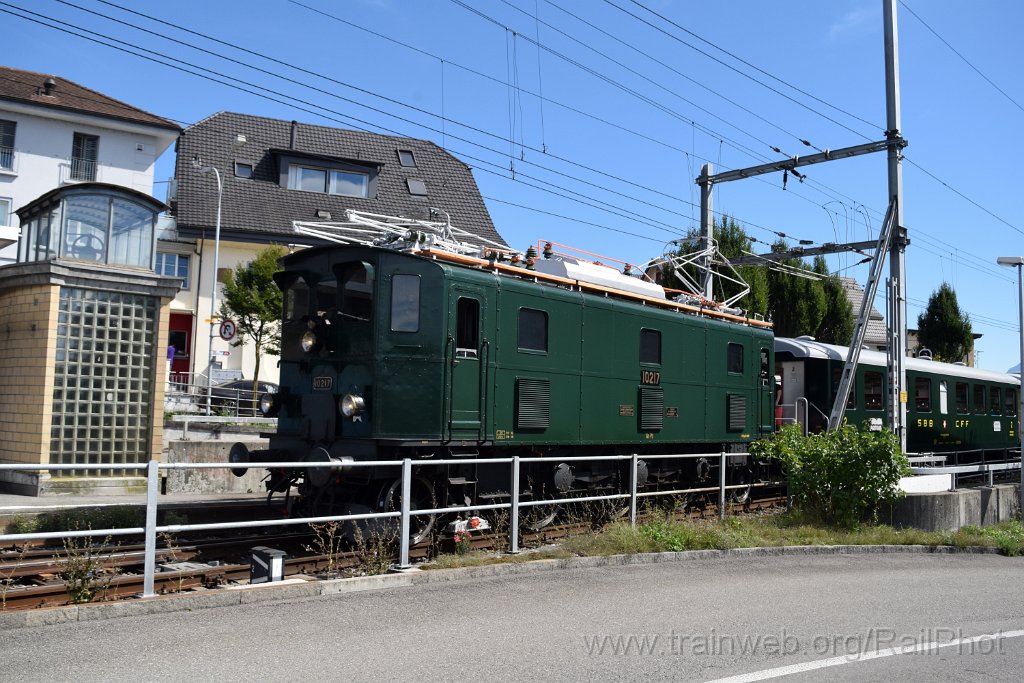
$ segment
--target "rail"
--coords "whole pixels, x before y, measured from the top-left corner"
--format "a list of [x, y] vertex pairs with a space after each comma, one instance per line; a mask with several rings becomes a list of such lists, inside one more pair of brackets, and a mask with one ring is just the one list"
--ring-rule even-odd
[[[519, 553], [519, 521], [521, 508], [542, 505], [561, 505], [604, 500], [629, 500], [630, 525], [636, 526], [638, 499], [645, 497], [718, 491], [719, 518], [724, 520], [726, 512], [726, 491], [777, 485], [778, 481], [726, 485], [726, 466], [730, 459], [749, 459], [748, 453], [714, 453], [692, 454], [587, 456], [559, 458], [556, 462], [628, 461], [630, 477], [628, 493], [536, 500], [520, 500], [519, 482], [522, 465], [527, 463], [554, 462], [554, 458], [518, 457], [476, 459], [418, 460], [356, 461], [343, 464], [320, 462], [201, 463], [163, 463], [153, 460], [147, 463], [102, 465], [104, 469], [119, 471], [145, 471], [147, 479], [146, 521], [144, 527], [78, 530], [0, 535], [0, 542], [38, 540], [78, 537], [145, 535], [143, 598], [155, 597], [156, 543], [158, 534], [268, 526], [267, 520], [214, 523], [157, 525], [158, 497], [161, 470], [187, 469], [316, 468], [395, 467], [401, 470], [401, 510], [374, 513], [292, 518], [272, 521], [273, 525], [288, 525], [387, 519], [399, 519], [399, 568], [409, 568], [411, 527], [412, 518], [416, 516], [504, 509], [510, 510], [509, 553]], [[510, 466], [510, 500], [505, 503], [426, 509], [410, 509], [411, 487], [414, 467], [431, 467], [447, 465], [464, 465], [468, 462], [475, 464], [506, 464]], [[719, 486], [665, 491], [638, 491], [638, 465], [641, 460], [678, 459], [701, 459], [717, 458], [719, 465]], [[96, 469], [96, 464], [0, 464], [0, 471], [68, 471]]]

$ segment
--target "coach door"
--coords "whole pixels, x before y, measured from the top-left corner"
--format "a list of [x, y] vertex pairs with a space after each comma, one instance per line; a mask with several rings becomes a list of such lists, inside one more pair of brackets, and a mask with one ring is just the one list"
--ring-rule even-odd
[[481, 289], [456, 287], [450, 290], [447, 350], [447, 365], [449, 370], [448, 397], [448, 439], [454, 441], [483, 441], [485, 436], [486, 407], [489, 383], [488, 370], [490, 358], [490, 344], [485, 334], [487, 310], [486, 293]]

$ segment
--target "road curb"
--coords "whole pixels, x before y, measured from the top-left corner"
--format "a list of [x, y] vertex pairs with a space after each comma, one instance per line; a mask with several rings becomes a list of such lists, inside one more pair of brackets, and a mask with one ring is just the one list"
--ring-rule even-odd
[[124, 617], [188, 611], [254, 603], [300, 600], [356, 592], [402, 588], [471, 579], [533, 574], [551, 571], [678, 562], [690, 562], [745, 557], [890, 554], [974, 554], [999, 555], [999, 549], [989, 547], [919, 546], [913, 545], [834, 545], [830, 546], [789, 546], [687, 551], [552, 559], [438, 570], [416, 570], [373, 576], [311, 581], [284, 585], [266, 584], [170, 595], [129, 601], [91, 604], [12, 612], [0, 612], [0, 631]]

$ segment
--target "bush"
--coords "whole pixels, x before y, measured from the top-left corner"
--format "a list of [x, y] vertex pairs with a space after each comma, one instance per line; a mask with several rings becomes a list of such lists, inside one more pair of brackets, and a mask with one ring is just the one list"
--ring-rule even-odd
[[789, 425], [767, 439], [752, 444], [751, 451], [755, 456], [780, 463], [786, 477], [795, 508], [813, 520], [851, 528], [864, 521], [876, 522], [880, 505], [897, 500], [902, 494], [898, 486], [901, 477], [909, 475], [909, 464], [894, 433], [883, 431], [858, 430], [848, 424], [833, 432], [803, 436], [798, 425]]

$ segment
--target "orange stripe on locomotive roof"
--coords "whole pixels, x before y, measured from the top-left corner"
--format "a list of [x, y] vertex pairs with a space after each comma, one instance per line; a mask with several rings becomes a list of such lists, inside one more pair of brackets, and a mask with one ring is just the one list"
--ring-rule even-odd
[[459, 264], [493, 269], [502, 273], [561, 284], [589, 291], [613, 294], [667, 308], [690, 312], [698, 316], [711, 317], [768, 329], [772, 328], [772, 323], [729, 314], [663, 299], [659, 299], [621, 290], [525, 269], [498, 262], [494, 262], [476, 257], [440, 251], [424, 250], [415, 253], [440, 260], [444, 260]]

